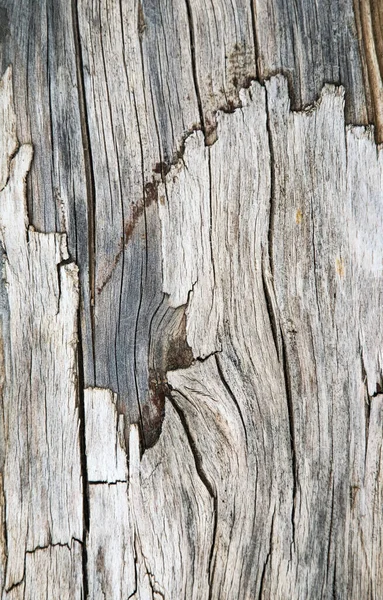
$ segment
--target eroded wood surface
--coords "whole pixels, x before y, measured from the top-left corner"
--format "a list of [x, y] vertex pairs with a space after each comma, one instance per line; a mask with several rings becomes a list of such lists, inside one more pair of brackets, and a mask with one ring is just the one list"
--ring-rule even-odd
[[[382, 155], [374, 140], [381, 140], [380, 9], [372, 0], [357, 3], [329, 1], [324, 9], [305, 2], [291, 10], [278, 0], [191, 2], [59, 2], [22, 0], [1, 5], [0, 46], [4, 73], [0, 91], [0, 216], [3, 275], [0, 298], [2, 340], [1, 499], [0, 568], [3, 598], [229, 599], [248, 598], [380, 598], [383, 594], [381, 547], [382, 357]], [[346, 125], [374, 121], [377, 129]]]

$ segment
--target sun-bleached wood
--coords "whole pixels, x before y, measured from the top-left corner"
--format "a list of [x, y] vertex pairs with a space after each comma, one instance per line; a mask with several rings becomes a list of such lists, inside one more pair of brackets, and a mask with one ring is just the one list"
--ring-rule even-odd
[[[2, 494], [5, 558], [2, 567], [3, 595], [7, 598], [7, 591], [22, 584], [24, 597], [43, 598], [61, 580], [65, 589], [72, 589], [71, 576], [78, 584], [82, 579], [81, 541], [83, 532], [82, 492], [77, 399], [77, 363], [76, 359], [78, 291], [78, 269], [68, 258], [65, 234], [41, 234], [29, 226], [26, 208], [26, 180], [32, 157], [32, 148], [29, 144], [18, 147], [12, 96], [12, 73], [10, 68], [3, 76], [0, 86], [0, 126], [2, 178], [3, 187], [0, 193], [0, 227], [3, 280], [1, 308], [2, 326], [2, 399], [1, 424]], [[72, 597], [80, 597], [78, 592]]]
[[[367, 121], [357, 39], [352, 36], [351, 3], [346, 1], [334, 46], [320, 17], [317, 46], [305, 54], [310, 8], [290, 19], [282, 2], [172, 2], [72, 3], [64, 20], [60, 1], [52, 24], [74, 22], [62, 45], [52, 36], [42, 44], [47, 70], [41, 75], [40, 55], [19, 39], [20, 53], [30, 52], [30, 96], [25, 96], [24, 70], [17, 71], [15, 95], [19, 116], [14, 115], [11, 70], [6, 71], [0, 85], [0, 232], [3, 276], [0, 288], [2, 414], [0, 421], [0, 578], [3, 599], [40, 598], [246, 600], [276, 598], [379, 599], [383, 596], [382, 555], [382, 326], [383, 246], [381, 237], [383, 208], [382, 149], [375, 144], [373, 128], [346, 126], [344, 88], [321, 84], [340, 79], [348, 86], [347, 120]], [[44, 82], [49, 82], [53, 128], [47, 130]], [[281, 75], [256, 83], [256, 64], [262, 80], [276, 70], [286, 70], [294, 97], [290, 99], [287, 80]], [[320, 93], [317, 103], [300, 112], [290, 111], [290, 101], [301, 107]], [[44, 233], [30, 225], [28, 207]], [[52, 65], [66, 54], [65, 71]], [[30, 177], [33, 142], [38, 153]], [[51, 71], [61, 83], [50, 85]], [[60, 121], [69, 123], [65, 136]]]
[[85, 389], [85, 422], [86, 454], [89, 491], [89, 530], [87, 544], [87, 567], [89, 582], [89, 598], [116, 598], [132, 597], [135, 587], [134, 531], [132, 524], [128, 495], [128, 463], [125, 449], [123, 416], [117, 414], [115, 395], [110, 390], [96, 389]]
[[[168, 451], [174, 445], [165, 425], [181, 418], [198, 473], [212, 497], [215, 514], [202, 524], [203, 531], [214, 521], [209, 560], [204, 560], [210, 583], [201, 598], [282, 598], [333, 597], [341, 598], [380, 597], [380, 562], [381, 518], [375, 515], [381, 500], [381, 338], [382, 243], [380, 237], [383, 204], [381, 151], [375, 145], [371, 129], [345, 127], [343, 89], [325, 86], [317, 105], [302, 113], [290, 113], [286, 79], [277, 76], [266, 83], [266, 90], [255, 82], [242, 97], [243, 107], [230, 115], [218, 115], [217, 143], [206, 149], [202, 135], [194, 134], [187, 140], [183, 160], [171, 170], [160, 193], [164, 267], [164, 288], [174, 306], [188, 298], [187, 333], [195, 357], [204, 357], [208, 348], [213, 355], [185, 370], [168, 373], [173, 403], [168, 403], [161, 439]], [[146, 558], [156, 579], [161, 585], [161, 554], [171, 549], [168, 542], [162, 543], [159, 556], [152, 541]], [[159, 444], [145, 453], [141, 468], [150, 472], [161, 460]], [[172, 587], [165, 590], [164, 597], [176, 597]], [[182, 467], [175, 479], [184, 482]], [[179, 515], [179, 532], [185, 520]]]

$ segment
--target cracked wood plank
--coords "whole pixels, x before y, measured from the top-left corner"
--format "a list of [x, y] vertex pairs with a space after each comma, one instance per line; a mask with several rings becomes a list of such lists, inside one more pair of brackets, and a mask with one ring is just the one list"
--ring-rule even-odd
[[[380, 236], [383, 203], [381, 150], [376, 147], [371, 129], [345, 126], [343, 88], [325, 87], [317, 104], [303, 113], [291, 112], [286, 80], [279, 76], [267, 81], [266, 90], [255, 82], [242, 97], [242, 108], [229, 115], [218, 115], [217, 143], [206, 149], [202, 135], [194, 134], [188, 138], [183, 159], [167, 175], [161, 197], [164, 269], [164, 286], [174, 306], [188, 299], [187, 336], [196, 360], [188, 369], [168, 372], [171, 400], [168, 404], [160, 442], [144, 454], [140, 469], [153, 474], [152, 495], [160, 484], [154, 479], [161, 463], [175, 445], [165, 427], [174, 420], [174, 407], [183, 427], [199, 476], [213, 499], [214, 523], [204, 567], [209, 575], [209, 585], [198, 598], [234, 598], [379, 597], [382, 592], [380, 572], [381, 520], [375, 513], [381, 502], [381, 439], [382, 321], [380, 316], [383, 252]], [[174, 598], [187, 593], [184, 587], [176, 590], [163, 571], [161, 555], [173, 550], [160, 532], [153, 543], [152, 531], [161, 525], [165, 509], [152, 515], [139, 535], [148, 567], [165, 597]], [[209, 527], [209, 518], [192, 527], [189, 535], [199, 536]], [[184, 516], [178, 516], [178, 535], [182, 535]], [[180, 561], [174, 552], [168, 563]], [[168, 494], [180, 477], [176, 473]], [[216, 272], [212, 291], [212, 264]], [[206, 356], [207, 346], [214, 356]]]
[[124, 598], [131, 597], [135, 589], [135, 559], [133, 543], [134, 537], [128, 495], [128, 462], [125, 448], [124, 425], [124, 417], [117, 414], [116, 397], [109, 389], [85, 389], [85, 427], [89, 509], [89, 528], [87, 542], [87, 567], [90, 598]]
[[[1, 299], [2, 377], [1, 448], [3, 524], [6, 535], [3, 539], [5, 559], [2, 565], [2, 596], [7, 599], [7, 592], [22, 584], [24, 597], [42, 598], [53, 589], [73, 590], [73, 597], [80, 598], [82, 593], [82, 553], [78, 541], [82, 541], [83, 529], [81, 462], [80, 458], [76, 347], [77, 342], [78, 270], [74, 263], [69, 261], [65, 234], [54, 233], [48, 234], [40, 233], [30, 226], [26, 209], [26, 181], [32, 158], [32, 147], [26, 143], [18, 147], [12, 90], [12, 70], [8, 69], [0, 82], [0, 126], [1, 148], [0, 232], [2, 265]], [[34, 573], [39, 568], [39, 577]]]
[[[162, 293], [160, 224], [156, 203], [158, 182], [182, 153], [185, 138], [193, 129], [203, 129], [208, 144], [215, 140], [216, 110], [231, 110], [240, 105], [239, 90], [257, 75], [263, 79], [281, 69], [289, 78], [295, 109], [313, 101], [326, 81], [344, 83], [347, 93], [346, 122], [379, 122], [379, 52], [380, 10], [377, 2], [327, 0], [323, 11], [305, 0], [290, 11], [281, 0], [212, 0], [208, 2], [135, 0], [127, 6], [115, 0], [72, 2], [41, 0], [37, 8], [31, 0], [12, 1], [0, 0], [0, 55], [3, 71], [11, 62], [14, 66], [18, 135], [22, 143], [33, 141], [35, 153], [28, 182], [28, 205], [31, 222], [40, 232], [67, 231], [69, 252], [80, 268], [80, 351], [85, 386], [107, 387], [118, 393], [119, 409], [133, 421], [140, 420], [149, 446], [156, 440], [163, 404], [159, 382], [165, 378], [167, 354], [160, 340], [170, 339], [168, 323], [183, 321], [182, 308], [174, 315]], [[177, 331], [173, 346], [181, 346], [182, 340]]]
[[315, 101], [324, 83], [343, 84], [347, 89], [346, 106], [346, 119], [348, 123], [368, 124], [373, 118], [373, 108], [370, 101], [370, 91], [368, 83], [365, 79], [366, 71], [361, 51], [364, 41], [359, 29], [358, 20], [358, 5], [367, 6], [371, 0], [325, 0], [321, 2], [296, 2], [292, 5], [281, 0], [253, 0], [255, 17], [255, 32], [257, 43], [259, 77], [263, 79], [281, 71], [289, 80], [293, 109], [301, 109]]
[[[128, 5], [114, 0], [70, 2], [0, 1], [0, 46], [3, 69], [14, 63], [16, 119], [5, 102], [0, 111], [4, 153], [0, 157], [0, 198], [7, 199], [17, 174], [20, 206], [4, 205], [3, 245], [15, 243], [13, 269], [0, 292], [3, 337], [1, 359], [4, 432], [1, 454], [2, 480], [0, 571], [4, 598], [57, 597], [160, 599], [347, 598], [381, 598], [381, 517], [382, 387], [380, 342], [382, 158], [372, 138], [381, 141], [380, 8], [375, 0], [328, 0], [321, 9], [305, 0], [287, 9], [282, 0], [134, 1]], [[290, 112], [315, 101], [326, 81], [346, 86], [346, 110], [341, 89], [325, 86], [317, 104], [301, 113]], [[375, 121], [377, 130], [344, 126]], [[80, 315], [78, 320], [77, 271], [72, 261], [79, 265]], [[31, 141], [36, 153], [31, 167], [28, 147]], [[289, 82], [280, 77], [264, 80], [282, 70]], [[13, 252], [1, 248], [5, 264]], [[10, 72], [3, 81], [10, 96]], [[15, 478], [15, 460], [23, 477]], [[249, 81], [257, 75], [265, 85]]]

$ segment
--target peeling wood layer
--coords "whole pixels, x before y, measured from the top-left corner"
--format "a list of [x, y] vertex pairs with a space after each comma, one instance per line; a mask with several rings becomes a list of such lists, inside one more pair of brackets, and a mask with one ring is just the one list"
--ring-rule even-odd
[[[382, 598], [382, 476], [382, 263], [382, 154], [371, 127], [345, 126], [348, 121], [367, 123], [374, 105], [377, 140], [380, 135], [379, 7], [372, 2], [355, 5], [356, 29], [351, 3], [327, 2], [337, 43], [330, 39], [323, 16], [305, 3], [290, 14], [281, 2], [201, 2], [135, 1], [129, 7], [117, 2], [41, 3], [36, 11], [25, 1], [10, 6], [1, 32], [4, 62], [16, 55], [14, 97], [9, 69], [0, 83], [0, 252], [4, 266], [0, 295], [0, 387], [3, 405], [0, 422], [0, 578], [3, 598], [229, 599]], [[326, 84], [315, 104], [298, 113], [291, 110], [313, 101], [325, 81], [346, 83], [346, 109], [344, 88]], [[9, 40], [22, 7], [29, 8], [15, 39]], [[362, 64], [366, 68], [368, 84], [362, 85]], [[357, 27], [364, 50], [359, 57]]]
[[[12, 92], [12, 70], [8, 69], [1, 80], [0, 91], [1, 180], [3, 185], [0, 194], [0, 232], [2, 252], [2, 281], [1, 332], [3, 352], [2, 416], [1, 420], [2, 496], [4, 531], [3, 543], [2, 584], [3, 595], [22, 585], [24, 597], [43, 597], [61, 581], [63, 591], [76, 588], [75, 597], [79, 597], [82, 583], [81, 548], [72, 541], [82, 539], [83, 525], [81, 467], [80, 463], [76, 349], [77, 341], [78, 271], [76, 265], [69, 260], [65, 234], [56, 233], [46, 234], [37, 232], [29, 224], [26, 208], [26, 180], [32, 158], [32, 147], [26, 143], [18, 147]], [[51, 547], [52, 551], [48, 554], [36, 550]], [[55, 557], [64, 552], [65, 558]], [[36, 582], [36, 568], [40, 574]], [[72, 571], [73, 583], [68, 577]]]
[[[255, 82], [242, 97], [243, 109], [218, 116], [218, 141], [209, 149], [198, 132], [187, 140], [183, 160], [166, 175], [160, 212], [163, 227], [164, 287], [173, 305], [182, 304], [188, 296], [187, 335], [197, 361], [189, 369], [167, 373], [171, 392], [160, 441], [165, 444], [168, 422], [180, 418], [200, 478], [210, 496], [214, 512], [202, 528], [211, 527], [209, 560], [205, 562], [209, 577], [206, 598], [315, 597], [320, 589], [325, 597], [379, 597], [381, 520], [369, 518], [381, 501], [380, 480], [381, 429], [379, 411], [382, 366], [380, 348], [382, 333], [380, 310], [382, 256], [379, 236], [383, 197], [381, 151], [376, 148], [370, 129], [345, 127], [343, 88], [325, 87], [317, 105], [303, 113], [291, 113], [286, 80], [278, 76], [267, 82], [266, 91]], [[142, 469], [157, 475], [162, 456], [160, 442], [143, 456]], [[167, 540], [158, 555], [151, 540], [150, 572], [164, 586], [160, 556], [170, 548]], [[165, 586], [164, 596], [171, 598], [189, 593], [173, 581]], [[374, 425], [366, 421], [366, 404], [374, 404]], [[273, 242], [270, 268], [263, 260]], [[175, 442], [169, 436], [167, 458]], [[273, 206], [272, 231], [270, 227], [270, 202]], [[240, 160], [229, 159], [232, 151]], [[184, 521], [180, 515], [179, 536]]]
[[[277, 76], [268, 81], [265, 89], [257, 83], [241, 95], [243, 107], [232, 114], [218, 114], [218, 141], [207, 148], [201, 133], [194, 133], [186, 140], [184, 158], [170, 170], [159, 189], [165, 290], [173, 307], [182, 306], [187, 299], [187, 338], [195, 358], [190, 367], [167, 372], [168, 392], [162, 433], [156, 445], [141, 456], [138, 427], [130, 426], [128, 484], [112, 475], [120, 459], [114, 458], [121, 439], [112, 396], [108, 390], [89, 391], [89, 397], [106, 397], [112, 420], [105, 419], [105, 441], [96, 445], [106, 449], [113, 436], [106, 431], [113, 422], [115, 440], [108, 455], [99, 455], [98, 466], [112, 462], [91, 491], [90, 537], [93, 541], [91, 581], [102, 581], [103, 589], [110, 589], [116, 573], [110, 564], [125, 565], [133, 574], [126, 588], [132, 598], [287, 598], [326, 597], [353, 598], [380, 597], [383, 585], [380, 575], [381, 518], [378, 512], [382, 500], [380, 467], [382, 447], [380, 320], [381, 266], [382, 158], [369, 129], [344, 126], [344, 90], [326, 85], [317, 104], [304, 112], [291, 112], [286, 79]], [[119, 510], [105, 532], [99, 515], [108, 500], [125, 507], [126, 520], [122, 524]], [[115, 526], [127, 541], [121, 545], [111, 541], [110, 532]], [[100, 426], [90, 442], [103, 436]], [[88, 410], [99, 412], [93, 400]], [[120, 598], [120, 583], [113, 588]], [[230, 160], [230, 152], [242, 159]], [[118, 581], [127, 581], [127, 571]]]
[[[81, 288], [79, 325], [85, 386], [106, 387], [119, 394], [119, 411], [141, 421], [149, 446], [157, 439], [160, 410], [147, 398], [154, 397], [151, 381], [164, 380], [163, 355], [156, 356], [149, 339], [155, 329], [158, 339], [170, 337], [163, 320], [172, 321], [172, 312], [162, 292], [160, 222], [157, 207], [157, 189], [167, 171], [182, 155], [185, 138], [194, 130], [202, 130], [207, 144], [212, 144], [217, 136], [217, 109], [231, 112], [241, 105], [240, 90], [257, 76], [262, 80], [281, 70], [289, 80], [293, 108], [299, 109], [314, 101], [325, 82], [342, 83], [346, 88], [346, 122], [366, 124], [374, 120], [380, 140], [379, 110], [373, 91], [380, 89], [379, 50], [379, 3], [357, 3], [329, 0], [318, 10], [315, 3], [303, 2], [291, 9], [280, 0], [248, 0], [206, 2], [135, 0], [127, 6], [115, 1], [70, 3], [42, 0], [37, 7], [29, 0], [1, 3], [0, 55], [3, 67], [14, 66], [17, 131], [21, 143], [33, 141], [35, 151], [28, 184], [28, 208], [30, 221], [40, 232], [66, 231], [69, 254], [78, 263]], [[366, 60], [365, 46], [375, 58]], [[185, 343], [176, 338], [173, 345]]]

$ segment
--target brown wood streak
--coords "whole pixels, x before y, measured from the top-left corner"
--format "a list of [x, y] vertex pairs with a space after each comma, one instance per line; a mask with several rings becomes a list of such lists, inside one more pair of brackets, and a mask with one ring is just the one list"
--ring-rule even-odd
[[383, 7], [380, 0], [355, 0], [354, 8], [355, 12], [358, 35], [361, 47], [361, 54], [366, 83], [369, 88], [371, 106], [369, 107], [370, 117], [369, 121], [373, 120], [375, 124], [375, 138], [377, 143], [383, 143], [383, 83], [382, 79], [383, 75]]

